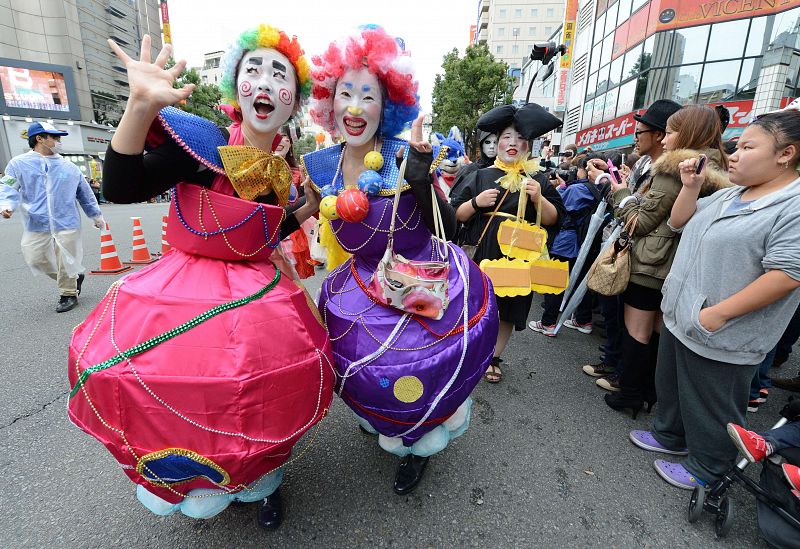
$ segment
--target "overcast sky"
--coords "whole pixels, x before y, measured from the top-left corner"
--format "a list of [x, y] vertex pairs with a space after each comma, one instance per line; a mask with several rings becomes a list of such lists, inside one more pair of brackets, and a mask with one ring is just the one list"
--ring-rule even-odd
[[201, 66], [204, 53], [227, 49], [228, 44], [245, 29], [263, 22], [279, 27], [290, 35], [295, 34], [309, 56], [321, 52], [335, 39], [354, 32], [357, 26], [364, 24], [381, 24], [390, 35], [402, 37], [412, 57], [420, 84], [420, 94], [423, 111], [430, 112], [432, 91], [435, 75], [440, 71], [443, 56], [453, 48], [458, 48], [462, 54], [469, 40], [469, 28], [478, 18], [478, 0], [405, 0], [398, 2], [355, 0], [293, 0], [288, 2], [241, 0], [168, 0], [168, 4], [173, 44], [176, 58], [185, 58], [190, 66]]

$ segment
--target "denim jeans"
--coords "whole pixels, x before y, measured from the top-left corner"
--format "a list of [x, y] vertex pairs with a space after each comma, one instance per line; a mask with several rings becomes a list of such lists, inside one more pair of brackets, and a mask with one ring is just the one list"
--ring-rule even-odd
[[772, 387], [771, 379], [768, 377], [768, 373], [776, 353], [777, 347], [771, 350], [759, 366], [752, 380], [749, 399], [753, 400], [758, 398], [760, 389], [764, 388], [768, 389]]

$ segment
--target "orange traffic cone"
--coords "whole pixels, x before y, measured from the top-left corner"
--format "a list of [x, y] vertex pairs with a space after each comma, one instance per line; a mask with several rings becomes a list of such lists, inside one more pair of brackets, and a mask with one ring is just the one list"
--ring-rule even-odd
[[143, 264], [148, 264], [157, 260], [153, 258], [148, 250], [141, 225], [141, 217], [130, 217], [133, 220], [132, 255], [131, 261], [123, 262], [128, 265]]
[[167, 240], [166, 234], [168, 222], [168, 215], [163, 215], [162, 218], [161, 253], [162, 256], [172, 249]]
[[118, 274], [130, 270], [131, 266], [124, 266], [119, 259], [108, 224], [106, 222], [105, 228], [101, 230], [100, 243], [100, 268], [89, 272], [92, 274]]

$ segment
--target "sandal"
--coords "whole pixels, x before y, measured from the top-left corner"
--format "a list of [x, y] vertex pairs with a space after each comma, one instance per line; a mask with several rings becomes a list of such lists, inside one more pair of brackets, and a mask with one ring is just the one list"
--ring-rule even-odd
[[497, 357], [494, 357], [491, 362], [484, 375], [487, 382], [492, 383], [499, 383], [502, 379], [503, 373], [500, 369], [499, 364], [503, 360]]

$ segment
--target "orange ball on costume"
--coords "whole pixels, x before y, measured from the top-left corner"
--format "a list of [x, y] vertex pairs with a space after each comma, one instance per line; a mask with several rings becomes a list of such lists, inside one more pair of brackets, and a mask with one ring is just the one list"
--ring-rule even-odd
[[340, 192], [336, 201], [336, 208], [339, 218], [347, 222], [360, 222], [366, 217], [369, 210], [369, 201], [366, 195], [359, 189], [355, 188], [351, 188]]

